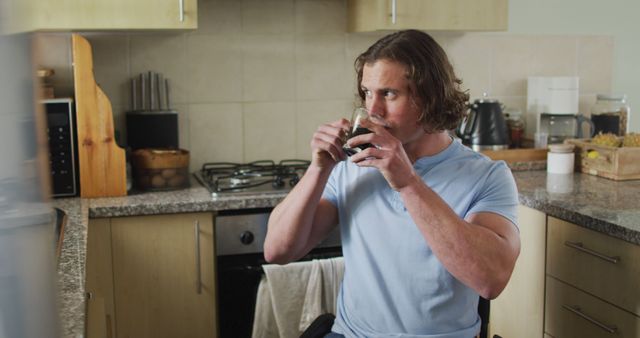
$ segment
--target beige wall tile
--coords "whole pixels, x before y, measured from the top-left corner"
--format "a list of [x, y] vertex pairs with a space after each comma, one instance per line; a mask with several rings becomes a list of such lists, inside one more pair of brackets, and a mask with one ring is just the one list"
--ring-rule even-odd
[[188, 91], [186, 71], [187, 60], [186, 55], [186, 43], [184, 34], [170, 33], [172, 34], [134, 34], [130, 36], [131, 46], [131, 76], [136, 76], [143, 72], [152, 71], [162, 73], [165, 79], [169, 79], [170, 85], [170, 97], [172, 103], [184, 103], [188, 102], [187, 90]]
[[242, 65], [243, 55], [240, 35], [208, 35], [192, 35], [187, 38], [188, 54], [188, 63], [182, 64], [187, 79], [186, 86], [189, 92], [189, 103], [198, 103], [238, 101], [242, 100]]
[[578, 38], [578, 75], [580, 78], [580, 93], [585, 94], [602, 93], [606, 94], [611, 92], [612, 86], [613, 60], [613, 54], [614, 44], [613, 37], [597, 36], [591, 37], [582, 37]]
[[71, 46], [71, 35], [67, 33], [37, 33], [34, 38], [35, 64], [38, 67], [49, 68], [54, 70], [56, 74], [51, 77], [50, 82], [54, 88], [54, 93], [56, 97], [72, 97], [74, 93]]
[[387, 34], [387, 32], [373, 32], [369, 33], [347, 33], [346, 49], [347, 63], [349, 68], [353, 70], [353, 64], [355, 60], [358, 56], [364, 52], [379, 39]]
[[579, 96], [579, 112], [584, 115], [586, 116], [590, 116], [592, 107], [594, 106], [596, 102], [597, 94], [584, 94]]
[[294, 38], [293, 34], [283, 34], [255, 35], [251, 34], [243, 36], [244, 57], [242, 81], [243, 87], [243, 101], [279, 101], [292, 100], [295, 94], [294, 73]]
[[242, 18], [243, 30], [245, 33], [264, 34], [268, 34], [272, 33], [277, 34], [294, 32], [294, 0], [242, 0]]
[[244, 161], [251, 161], [269, 159], [275, 160], [290, 159], [295, 156], [295, 138], [294, 127], [295, 125], [294, 102], [265, 102], [261, 103], [247, 103], [243, 104], [244, 121]]
[[487, 46], [493, 50], [492, 65], [492, 80], [490, 96], [519, 96], [526, 95], [526, 80], [532, 71], [531, 66], [533, 62], [533, 46], [531, 37], [521, 36], [494, 36], [492, 46]]
[[113, 105], [121, 105], [126, 107], [130, 107], [131, 97], [131, 92], [129, 68], [129, 36], [124, 34], [92, 34], [86, 36], [92, 47], [93, 52], [94, 74], [96, 81], [110, 100]]
[[531, 66], [531, 76], [577, 76], [577, 42], [576, 38], [567, 36], [542, 36], [540, 37], [534, 37], [532, 43], [533, 63]]
[[346, 37], [346, 55], [344, 71], [347, 77], [347, 81], [349, 84], [349, 93], [351, 93], [351, 99], [357, 95], [357, 77], [355, 72], [354, 63], [357, 57], [368, 49], [372, 45], [383, 36], [386, 35], [386, 32], [374, 32], [370, 33], [349, 33]]
[[515, 109], [520, 111], [524, 113], [526, 110], [526, 96], [510, 96], [508, 97], [495, 97], [493, 98], [497, 100], [504, 105], [503, 110], [511, 109]]
[[449, 37], [447, 44], [446, 51], [453, 65], [455, 73], [463, 82], [463, 88], [469, 90], [470, 99], [480, 98], [484, 92], [491, 94], [493, 92], [491, 86], [491, 59], [493, 55], [492, 42], [492, 37], [478, 34], [465, 34]]
[[320, 125], [335, 121], [341, 118], [350, 119], [351, 112], [355, 106], [353, 100], [321, 100], [317, 101], [297, 101], [295, 111], [295, 124], [296, 138], [295, 157], [301, 159], [311, 159], [311, 154], [310, 143], [313, 135]]
[[342, 33], [346, 32], [347, 18], [346, 0], [298, 0], [295, 4], [295, 31], [298, 33]]
[[346, 62], [345, 57], [345, 39], [343, 34], [296, 35], [296, 60], [295, 64], [296, 74], [296, 98], [300, 100], [317, 99], [343, 99], [352, 97], [353, 89], [350, 75], [344, 71]]
[[211, 34], [234, 33], [238, 33], [242, 31], [242, 2], [235, 0], [198, 0], [198, 29], [192, 32], [192, 34]]
[[177, 104], [172, 108], [178, 112], [178, 130], [179, 138], [178, 140], [180, 148], [189, 150], [191, 148], [190, 131], [190, 126], [189, 109], [190, 105], [186, 104]]
[[222, 103], [218, 104], [195, 104], [189, 105], [189, 112], [188, 116], [189, 124], [189, 132], [191, 159], [191, 171], [197, 170], [206, 162], [217, 162], [221, 161], [238, 162], [242, 162], [244, 158], [243, 153], [243, 120], [242, 105], [239, 103]]

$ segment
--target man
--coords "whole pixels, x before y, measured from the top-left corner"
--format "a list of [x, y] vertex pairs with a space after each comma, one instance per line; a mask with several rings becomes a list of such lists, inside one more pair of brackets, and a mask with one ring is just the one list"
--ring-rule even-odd
[[311, 142], [312, 162], [304, 176], [291, 192], [274, 210], [270, 217], [264, 255], [268, 261], [284, 264], [302, 257], [321, 241], [336, 225], [340, 224], [345, 266], [345, 274], [339, 297], [332, 337], [474, 337], [481, 326], [477, 308], [479, 296], [489, 299], [495, 298], [507, 284], [520, 249], [519, 237], [516, 222], [517, 193], [513, 177], [504, 162], [495, 162], [469, 149], [450, 137], [447, 131], [454, 128], [463, 116], [468, 95], [463, 92], [444, 51], [428, 34], [413, 30], [395, 32], [379, 40], [356, 60], [360, 98], [372, 118], [362, 124], [373, 132], [347, 140], [348, 147], [369, 143], [374, 145], [346, 159], [343, 150], [343, 135], [350, 125], [345, 119], [318, 127]]

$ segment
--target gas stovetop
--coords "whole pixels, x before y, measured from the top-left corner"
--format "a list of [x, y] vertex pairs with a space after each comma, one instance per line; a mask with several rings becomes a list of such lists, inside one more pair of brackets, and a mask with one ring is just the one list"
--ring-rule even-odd
[[226, 162], [204, 163], [200, 171], [194, 173], [194, 176], [211, 192], [213, 197], [243, 195], [253, 194], [262, 192], [266, 193], [273, 192], [288, 192], [298, 182], [306, 170], [311, 161], [303, 160], [283, 160], [276, 164], [273, 160], [262, 160], [243, 164]]

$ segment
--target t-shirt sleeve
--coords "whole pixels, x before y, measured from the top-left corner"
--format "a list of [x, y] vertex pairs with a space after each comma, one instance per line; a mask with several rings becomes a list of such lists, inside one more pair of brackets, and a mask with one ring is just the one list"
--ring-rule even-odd
[[340, 164], [337, 165], [332, 171], [325, 187], [322, 195], [322, 199], [324, 199], [332, 203], [336, 207], [338, 206], [337, 181], [337, 168]]
[[482, 212], [490, 212], [498, 214], [510, 220], [517, 228], [517, 216], [518, 196], [517, 187], [511, 171], [503, 161], [494, 164], [485, 181], [484, 187], [479, 193], [474, 202], [467, 213], [467, 215]]

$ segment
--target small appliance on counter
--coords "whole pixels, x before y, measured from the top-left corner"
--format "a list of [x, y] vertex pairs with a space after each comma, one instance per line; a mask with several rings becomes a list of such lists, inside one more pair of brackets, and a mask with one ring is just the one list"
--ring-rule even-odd
[[70, 98], [59, 98], [57, 99], [47, 99], [42, 101], [46, 112], [47, 128], [47, 134], [49, 149], [49, 160], [51, 177], [52, 193], [52, 197], [69, 197], [76, 196], [80, 193], [79, 184], [79, 167], [78, 163], [76, 118], [74, 106], [74, 100]]
[[594, 130], [592, 122], [579, 113], [579, 77], [529, 77], [527, 89], [527, 107], [528, 117], [527, 126], [535, 126], [535, 130], [529, 129], [525, 132], [530, 137], [536, 133], [548, 135], [548, 144], [562, 143], [566, 139], [583, 137], [583, 123], [589, 123], [590, 137]]
[[[537, 132], [548, 134], [548, 144], [556, 144], [564, 142], [565, 139], [591, 137], [594, 132], [594, 125], [592, 121], [581, 114], [572, 115], [558, 114], [548, 114], [544, 113], [540, 115], [540, 126]], [[588, 124], [589, 131], [588, 135], [584, 135], [582, 126], [584, 123]]]
[[475, 100], [469, 107], [469, 114], [462, 122], [457, 129], [456, 134], [461, 139], [463, 144], [470, 146], [474, 151], [508, 149], [509, 145], [509, 141], [507, 124], [503, 112], [503, 105], [498, 101], [484, 98]]
[[169, 80], [164, 78], [162, 74], [154, 72], [147, 72], [131, 79], [131, 110], [126, 113], [127, 144], [130, 149], [154, 148], [179, 149], [178, 118], [178, 112], [172, 109], [169, 94]]

